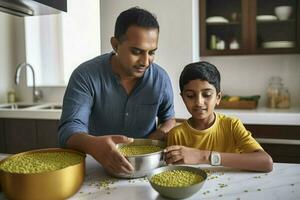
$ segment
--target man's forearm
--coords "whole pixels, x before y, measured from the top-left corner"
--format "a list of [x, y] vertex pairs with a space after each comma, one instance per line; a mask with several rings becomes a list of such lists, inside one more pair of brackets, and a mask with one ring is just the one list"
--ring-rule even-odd
[[149, 135], [150, 140], [151, 139], [154, 139], [165, 140], [166, 137], [168, 132], [175, 126], [176, 122], [174, 118], [170, 119], [160, 124], [156, 130]]
[[79, 133], [74, 134], [67, 140], [66, 147], [69, 148], [73, 149], [89, 154], [92, 152], [90, 152], [91, 150], [89, 149], [91, 141], [92, 141], [93, 136], [89, 135], [90, 134], [82, 133], [81, 132]]
[[165, 133], [167, 133], [175, 126], [176, 122], [175, 118], [172, 118], [164, 122], [158, 126], [158, 129]]

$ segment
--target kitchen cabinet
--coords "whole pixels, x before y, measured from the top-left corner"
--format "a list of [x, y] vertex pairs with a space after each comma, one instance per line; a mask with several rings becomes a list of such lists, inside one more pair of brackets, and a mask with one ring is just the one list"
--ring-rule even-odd
[[2, 119], [0, 119], [0, 152], [5, 152], [5, 142], [4, 127], [4, 120]]
[[18, 153], [18, 152], [30, 150], [36, 148], [36, 133], [35, 124], [34, 120], [28, 119], [5, 119], [4, 122], [5, 137], [6, 147], [6, 153]]
[[[200, 56], [227, 55], [265, 54], [300, 53], [300, 2], [296, 0], [208, 0], [200, 0]], [[292, 11], [288, 19], [280, 20], [275, 13], [275, 8], [283, 5], [291, 6]]]
[[58, 147], [58, 137], [57, 132], [58, 124], [58, 120], [47, 120], [25, 119], [12, 119], [4, 118], [0, 119], [1, 125], [3, 131], [2, 138], [3, 136], [4, 145], [1, 144], [1, 152], [8, 153], [17, 153], [30, 150], [42, 148]]
[[274, 162], [298, 163], [300, 163], [300, 126], [275, 125], [245, 125], [246, 128], [251, 132], [253, 137], [257, 139], [264, 149], [266, 151], [272, 156]]
[[58, 130], [59, 120], [35, 120], [36, 124], [37, 136], [37, 148], [50, 148], [59, 147], [58, 140]]

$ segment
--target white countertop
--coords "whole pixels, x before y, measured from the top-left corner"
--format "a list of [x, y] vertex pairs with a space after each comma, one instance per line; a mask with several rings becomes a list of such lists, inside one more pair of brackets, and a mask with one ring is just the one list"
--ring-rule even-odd
[[[0, 104], [0, 118], [9, 118], [28, 119], [48, 119], [59, 120], [61, 116], [62, 110], [60, 109], [42, 109], [46, 107], [51, 106], [61, 105], [61, 103], [52, 102], [48, 102], [46, 103], [41, 103], [31, 107], [19, 109], [9, 109], [3, 108], [1, 107], [8, 105], [12, 105], [10, 104]], [[21, 103], [17, 103], [20, 104], [31, 104], [29, 103], [23, 102]]]
[[[299, 126], [300, 124], [300, 107], [294, 107], [287, 109], [273, 109], [264, 107], [260, 107], [256, 109], [217, 109], [214, 111], [221, 113], [222, 113], [228, 116], [233, 116], [239, 118], [245, 124], [252, 124], [273, 125], [292, 125]], [[190, 117], [190, 115], [185, 115], [187, 116], [178, 116], [178, 118], [182, 118], [185, 119]]]
[[225, 114], [229, 116], [233, 116], [237, 117], [242, 120], [243, 124], [253, 124], [274, 125], [300, 125], [300, 108], [298, 107], [291, 108], [287, 109], [274, 109], [262, 107], [261, 108], [245, 110], [222, 109], [217, 109], [216, 112], [219, 112]]
[[[243, 200], [264, 199], [276, 199], [293, 200], [300, 199], [300, 164], [296, 164], [274, 163], [274, 170], [270, 173], [259, 173], [242, 171], [221, 167], [213, 167], [206, 165], [199, 165], [201, 168], [209, 170], [209, 176], [201, 190], [186, 200], [213, 199], [218, 199], [222, 200], [226, 199], [231, 200], [239, 199]], [[70, 200], [82, 200], [99, 199], [114, 200], [118, 199], [133, 200], [161, 200], [165, 199], [158, 194], [150, 185], [147, 180], [143, 178], [137, 179], [116, 179], [112, 178], [106, 174], [101, 166], [91, 157], [87, 155], [86, 166], [86, 177], [84, 183], [81, 188]], [[99, 184], [105, 180], [113, 180], [114, 182], [107, 187], [101, 187]], [[1, 192], [0, 195], [0, 199], [4, 200], [5, 198]]]
[[[216, 112], [220, 112], [229, 116], [233, 116], [237, 117], [242, 120], [243, 124], [253, 124], [276, 125], [300, 125], [300, 107], [295, 107], [287, 109], [273, 109], [262, 107], [255, 109], [240, 110], [236, 109], [217, 109]], [[42, 119], [48, 119], [59, 120], [61, 115], [61, 109], [57, 109], [49, 110], [41, 109], [37, 106], [33, 108], [17, 109], [16, 110], [2, 109], [0, 103], [0, 118], [7, 118]], [[188, 114], [184, 116], [176, 116], [176, 118], [182, 118], [186, 119], [190, 117]], [[40, 107], [48, 105], [54, 105], [58, 103], [43, 103]]]

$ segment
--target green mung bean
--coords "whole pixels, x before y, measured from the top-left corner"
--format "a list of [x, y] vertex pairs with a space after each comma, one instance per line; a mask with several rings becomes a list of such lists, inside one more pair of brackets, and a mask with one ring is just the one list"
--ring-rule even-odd
[[120, 147], [119, 150], [120, 151], [122, 155], [127, 156], [140, 155], [152, 153], [157, 152], [162, 150], [163, 149], [158, 146], [150, 145], [125, 145]]
[[0, 164], [0, 170], [11, 173], [29, 174], [33, 174], [45, 172], [49, 172], [57, 170], [73, 165], [80, 163], [84, 158], [84, 156], [75, 153], [65, 152], [37, 152], [35, 153], [19, 155], [7, 160]]
[[203, 177], [193, 172], [188, 171], [184, 170], [171, 170], [169, 171], [165, 171], [155, 175], [151, 177], [151, 182], [158, 185], [166, 187], [185, 187], [193, 185], [203, 181]]

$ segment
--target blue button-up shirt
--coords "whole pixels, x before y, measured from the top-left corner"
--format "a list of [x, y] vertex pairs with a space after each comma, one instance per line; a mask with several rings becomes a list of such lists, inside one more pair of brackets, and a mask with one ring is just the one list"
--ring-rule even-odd
[[135, 138], [144, 138], [156, 129], [156, 116], [161, 123], [174, 117], [173, 91], [170, 80], [165, 70], [156, 64], [152, 63], [138, 82], [132, 92], [128, 95], [122, 86], [117, 75], [112, 72], [112, 67], [110, 63], [111, 53], [97, 57], [82, 64], [72, 73], [65, 94], [63, 102], [63, 109], [59, 127], [59, 141], [63, 147], [70, 136], [79, 132], [84, 132], [95, 136], [113, 134], [120, 134]]

